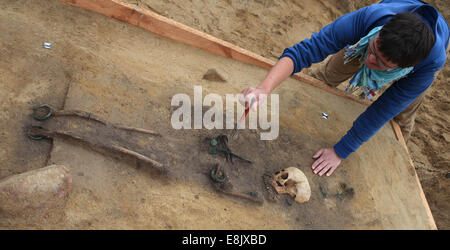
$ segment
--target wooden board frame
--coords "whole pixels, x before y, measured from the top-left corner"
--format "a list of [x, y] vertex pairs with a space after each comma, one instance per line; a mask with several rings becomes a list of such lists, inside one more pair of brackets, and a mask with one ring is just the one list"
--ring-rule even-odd
[[405, 149], [408, 155], [409, 163], [410, 167], [413, 169], [416, 181], [420, 189], [420, 194], [422, 199], [428, 215], [430, 219], [429, 223], [430, 227], [430, 229], [434, 230], [438, 230], [436, 225], [425, 195], [421, 185], [420, 180], [414, 166], [414, 164], [411, 158], [411, 156], [405, 140], [401, 131], [401, 129], [399, 125], [393, 120], [391, 120], [391, 124], [392, 126], [397, 139], [402, 145]]
[[[132, 4], [124, 3], [118, 0], [57, 0], [66, 3], [98, 13], [139, 27], [171, 40], [190, 45], [207, 51], [211, 53], [268, 69], [272, 68], [275, 62], [250, 51], [246, 50], [235, 45], [165, 17], [148, 10]], [[422, 200], [429, 217], [429, 225], [431, 230], [438, 230], [427, 201], [408, 149], [406, 143], [399, 126], [395, 121], [391, 120], [391, 124], [397, 139], [406, 150], [409, 157], [409, 164], [415, 174], [416, 180], [419, 186]], [[357, 98], [346, 94], [342, 91], [334, 88], [329, 87], [326, 83], [300, 72], [296, 74], [292, 75], [293, 78], [322, 89], [333, 94], [346, 98], [364, 105], [369, 106], [369, 102]]]

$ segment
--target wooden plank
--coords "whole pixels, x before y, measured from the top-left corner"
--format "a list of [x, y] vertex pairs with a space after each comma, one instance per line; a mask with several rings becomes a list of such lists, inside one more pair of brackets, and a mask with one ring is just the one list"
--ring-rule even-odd
[[415, 178], [417, 182], [420, 189], [420, 195], [423, 201], [423, 203], [427, 211], [428, 216], [430, 221], [429, 220], [430, 229], [434, 230], [438, 230], [436, 225], [432, 214], [421, 185], [420, 180], [415, 169], [414, 164], [411, 158], [410, 153], [405, 140], [402, 134], [400, 126], [393, 120], [391, 120], [391, 124], [392, 126], [397, 139], [400, 142], [407, 152], [410, 166], [413, 170], [415, 174]]
[[[117, 0], [59, 0], [59, 1], [96, 12], [145, 29], [166, 38], [202, 49], [214, 54], [237, 60], [246, 63], [269, 69], [275, 64], [275, 62], [250, 51], [246, 50], [235, 45], [170, 19], [135, 5], [121, 2]], [[292, 77], [305, 83], [310, 84], [331, 93], [359, 103], [367, 106], [371, 103], [346, 94], [340, 90], [331, 87], [319, 80], [300, 72], [293, 75]]]
[[132, 8], [131, 8], [125, 4], [118, 1], [112, 0], [58, 0], [63, 2], [79, 7], [93, 11], [119, 20], [133, 25], [138, 25], [139, 20], [142, 14]]

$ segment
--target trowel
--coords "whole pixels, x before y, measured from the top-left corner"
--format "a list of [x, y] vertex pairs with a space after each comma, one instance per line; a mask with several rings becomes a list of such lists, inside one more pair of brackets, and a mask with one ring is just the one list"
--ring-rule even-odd
[[[231, 136], [233, 140], [237, 140], [239, 136], [239, 130], [245, 127], [245, 120], [248, 114], [250, 109], [257, 100], [254, 96], [250, 101], [250, 105], [246, 106], [244, 113], [239, 121], [238, 121], [233, 130]], [[244, 102], [247, 103], [249, 102]]]

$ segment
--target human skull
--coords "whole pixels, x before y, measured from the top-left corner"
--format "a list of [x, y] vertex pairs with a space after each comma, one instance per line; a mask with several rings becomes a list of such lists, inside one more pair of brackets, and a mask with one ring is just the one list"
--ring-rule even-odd
[[275, 173], [274, 178], [272, 185], [278, 194], [284, 194], [286, 193], [292, 196], [297, 203], [303, 203], [309, 201], [311, 194], [311, 190], [307, 179], [303, 172], [297, 168], [293, 167], [289, 167]]

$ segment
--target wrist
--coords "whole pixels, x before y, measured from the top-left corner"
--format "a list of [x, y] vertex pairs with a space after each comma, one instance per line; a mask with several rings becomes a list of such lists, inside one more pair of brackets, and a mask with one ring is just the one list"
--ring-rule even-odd
[[264, 80], [261, 84], [256, 87], [257, 89], [261, 91], [261, 94], [264, 94], [269, 95], [271, 93], [272, 89], [271, 89], [269, 84], [265, 84]]
[[334, 148], [333, 146], [331, 149], [337, 157], [341, 160], [343, 160], [343, 158], [338, 154]]

